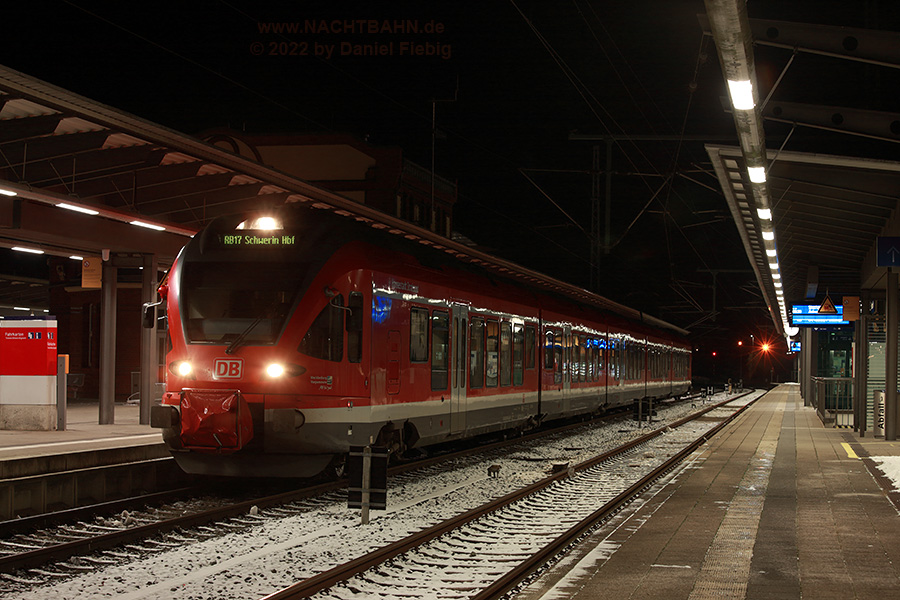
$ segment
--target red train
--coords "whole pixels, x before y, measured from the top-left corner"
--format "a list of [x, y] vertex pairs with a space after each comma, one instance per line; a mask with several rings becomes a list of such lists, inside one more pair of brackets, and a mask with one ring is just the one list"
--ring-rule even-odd
[[682, 330], [596, 296], [591, 302], [548, 291], [549, 285], [527, 285], [426, 246], [331, 213], [297, 204], [284, 206], [272, 217], [219, 218], [184, 246], [160, 292], [167, 305], [168, 332], [166, 393], [150, 415], [182, 468], [188, 472], [248, 476], [310, 476], [339, 466], [351, 445], [384, 444], [395, 452], [499, 430], [525, 430], [550, 420], [594, 412], [648, 398], [662, 398], [685, 393], [691, 384], [691, 354]]

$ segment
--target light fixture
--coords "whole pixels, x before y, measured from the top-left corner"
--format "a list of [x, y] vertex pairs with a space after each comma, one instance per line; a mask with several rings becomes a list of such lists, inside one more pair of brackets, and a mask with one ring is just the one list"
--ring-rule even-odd
[[751, 183], [762, 183], [766, 182], [766, 174], [765, 167], [748, 167], [748, 173]]
[[755, 103], [753, 97], [752, 81], [746, 80], [739, 81], [733, 80], [727, 81], [733, 107], [738, 110], [750, 110], [755, 107]]
[[769, 265], [770, 269], [774, 271], [775, 270], [777, 270], [779, 266], [777, 262], [770, 262]]
[[777, 255], [777, 251], [774, 249], [767, 249], [766, 252], [767, 256], [773, 257]]
[[3, 189], [5, 188], [0, 188], [0, 194], [11, 197], [17, 196], [17, 192], [11, 190]]
[[12, 250], [22, 252], [34, 254], [44, 254], [44, 251], [39, 249], [29, 248], [15, 246], [11, 248]]
[[772, 220], [772, 216], [771, 209], [765, 208], [757, 208], [758, 217], [762, 220]]
[[276, 378], [280, 377], [285, 374], [285, 369], [283, 365], [276, 363], [271, 363], [266, 368], [266, 372], [268, 376], [272, 378]]
[[773, 279], [780, 279], [781, 277], [780, 273], [772, 273], [771, 275]]
[[68, 257], [71, 259], [80, 261], [84, 260], [84, 257], [75, 255], [72, 255]]
[[773, 284], [775, 288], [780, 288], [784, 285], [779, 281], [774, 281]]
[[774, 240], [775, 236], [773, 231], [767, 230], [763, 230], [762, 233], [762, 238], [765, 240], [769, 241]]
[[23, 311], [29, 311], [32, 309], [25, 307], [14, 306], [13, 308], [14, 310]]
[[130, 224], [137, 226], [146, 228], [158, 231], [165, 231], [165, 227], [157, 225], [136, 220], [132, 220], [134, 221], [130, 221]]
[[99, 211], [87, 208], [69, 204], [65, 203], [56, 204], [58, 207], [73, 211], [82, 213], [90, 215], [98, 215]]

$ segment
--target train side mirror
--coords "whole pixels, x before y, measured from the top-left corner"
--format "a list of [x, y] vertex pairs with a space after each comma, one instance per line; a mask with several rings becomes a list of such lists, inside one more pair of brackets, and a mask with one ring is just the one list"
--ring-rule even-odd
[[143, 328], [151, 329], [155, 326], [156, 320], [156, 304], [144, 303], [142, 309], [142, 324]]

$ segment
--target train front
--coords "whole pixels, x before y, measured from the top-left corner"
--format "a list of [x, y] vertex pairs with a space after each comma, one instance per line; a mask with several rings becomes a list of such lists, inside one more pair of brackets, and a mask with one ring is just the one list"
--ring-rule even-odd
[[[326, 313], [335, 300], [324, 294], [306, 294], [313, 282], [322, 289], [319, 281], [333, 245], [324, 229], [281, 217], [218, 219], [183, 248], [160, 292], [166, 302], [168, 324], [166, 389], [160, 406], [152, 407], [151, 426], [163, 429], [163, 438], [182, 469], [190, 473], [217, 475], [274, 477], [309, 477], [324, 471], [343, 448], [308, 424], [303, 402], [311, 387], [333, 378], [328, 375], [311, 377], [303, 353], [303, 333], [320, 307], [306, 304], [326, 304]], [[340, 318], [347, 309], [335, 311]]]

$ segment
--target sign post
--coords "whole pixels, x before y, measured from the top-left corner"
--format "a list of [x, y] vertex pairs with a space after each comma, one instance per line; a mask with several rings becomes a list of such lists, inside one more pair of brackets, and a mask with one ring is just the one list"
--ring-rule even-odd
[[362, 525], [369, 524], [369, 509], [386, 509], [388, 451], [385, 447], [357, 446], [351, 446], [349, 455], [348, 468], [349, 483], [348, 488], [348, 508], [361, 508]]

